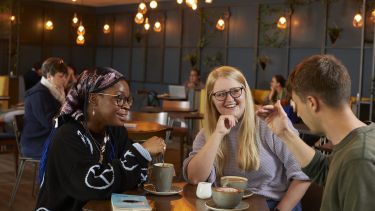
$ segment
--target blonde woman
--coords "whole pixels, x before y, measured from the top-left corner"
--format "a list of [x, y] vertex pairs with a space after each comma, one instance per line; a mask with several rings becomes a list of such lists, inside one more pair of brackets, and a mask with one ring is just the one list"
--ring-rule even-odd
[[268, 205], [271, 210], [301, 210], [299, 202], [310, 184], [309, 179], [301, 170], [299, 165], [280, 139], [274, 135], [264, 122], [255, 116], [253, 99], [249, 87], [243, 74], [238, 70], [229, 66], [223, 66], [214, 70], [209, 74], [206, 85], [206, 115], [204, 119], [203, 129], [199, 132], [193, 144], [193, 150], [184, 162], [183, 171], [185, 179], [193, 184], [203, 181], [215, 182], [219, 181], [221, 176], [234, 175], [245, 177], [249, 180], [247, 189], [255, 193], [266, 197]]

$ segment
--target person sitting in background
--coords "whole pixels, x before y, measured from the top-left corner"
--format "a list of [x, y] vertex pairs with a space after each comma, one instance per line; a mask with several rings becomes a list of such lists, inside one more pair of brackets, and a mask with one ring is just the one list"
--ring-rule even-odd
[[50, 57], [42, 63], [42, 80], [25, 93], [25, 103], [24, 126], [21, 135], [21, 139], [22, 153], [26, 156], [38, 159], [40, 158], [42, 153], [44, 144], [53, 126], [52, 121], [53, 117], [58, 114], [61, 107], [65, 100], [64, 86], [66, 79], [67, 71], [67, 67], [61, 58]]
[[76, 70], [71, 66], [67, 66], [68, 70], [68, 74], [67, 77], [65, 85], [64, 83], [65, 92], [68, 93], [70, 89], [73, 85], [73, 84], [77, 82], [76, 74]]
[[277, 100], [281, 100], [282, 105], [288, 105], [290, 100], [290, 99], [287, 95], [287, 93], [285, 88], [286, 82], [285, 78], [281, 75], [274, 75], [270, 83], [270, 92], [266, 100], [267, 104], [274, 104]]
[[29, 70], [23, 75], [25, 87], [25, 91], [29, 90], [31, 88], [40, 81], [42, 74], [41, 68], [41, 64], [40, 62], [36, 62], [30, 70]]
[[130, 94], [129, 86], [122, 74], [110, 68], [97, 68], [93, 70], [86, 70], [79, 77], [77, 82], [71, 89], [56, 121], [55, 127], [48, 139], [40, 166], [41, 187], [37, 202], [36, 210], [81, 210], [87, 201], [109, 199], [112, 193], [120, 193], [137, 187], [147, 180], [148, 165], [151, 160], [151, 156], [166, 152], [166, 145], [163, 139], [156, 137], [152, 137], [141, 144], [132, 142], [129, 138], [124, 124], [133, 100]]
[[204, 84], [201, 82], [200, 75], [199, 71], [196, 69], [191, 69], [190, 72], [188, 81], [185, 82], [184, 85], [186, 89], [186, 90], [193, 89], [200, 90], [204, 88]]
[[196, 184], [203, 181], [214, 182], [220, 181], [220, 177], [232, 175], [246, 177], [249, 181], [247, 189], [257, 194], [265, 196], [270, 210], [277, 208], [281, 210], [302, 210], [299, 202], [310, 184], [309, 179], [301, 170], [297, 162], [285, 145], [272, 132], [265, 123], [255, 116], [254, 105], [250, 89], [243, 74], [238, 70], [229, 66], [223, 66], [214, 70], [209, 74], [206, 85], [206, 115], [203, 123], [203, 127], [196, 137], [193, 144], [193, 150], [183, 164], [183, 176], [189, 183]]

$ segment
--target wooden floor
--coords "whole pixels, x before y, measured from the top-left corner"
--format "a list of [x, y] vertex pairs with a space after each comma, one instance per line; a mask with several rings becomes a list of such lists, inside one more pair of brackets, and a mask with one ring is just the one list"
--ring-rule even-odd
[[34, 210], [36, 201], [36, 197], [33, 197], [31, 193], [32, 187], [32, 183], [34, 175], [34, 168], [32, 164], [27, 164], [24, 171], [23, 176], [14, 202], [11, 208], [8, 207], [8, 204], [13, 186], [14, 185], [16, 176], [15, 175], [14, 158], [12, 154], [1, 154], [0, 157], [0, 211], [23, 211]]
[[[32, 164], [27, 164], [24, 171], [23, 176], [14, 202], [11, 208], [8, 207], [8, 204], [13, 186], [14, 185], [16, 176], [15, 175], [14, 158], [12, 154], [0, 154], [0, 211], [23, 211], [34, 210], [37, 198], [33, 197], [31, 193], [32, 187], [32, 183], [34, 175], [34, 168]], [[179, 143], [175, 141], [172, 143], [168, 143], [167, 151], [165, 157], [166, 162], [173, 163], [176, 169], [177, 179], [178, 181], [181, 170], [179, 151]]]

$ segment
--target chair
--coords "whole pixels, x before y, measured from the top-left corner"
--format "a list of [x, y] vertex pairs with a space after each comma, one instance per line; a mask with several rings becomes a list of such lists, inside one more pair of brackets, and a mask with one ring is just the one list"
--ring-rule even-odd
[[127, 116], [127, 120], [130, 121], [130, 120], [137, 121], [145, 121], [156, 122], [162, 125], [168, 125], [168, 113], [166, 112], [152, 113], [138, 112], [130, 111], [128, 115]]
[[163, 102], [162, 107], [163, 111], [170, 112], [187, 112], [191, 111], [191, 109], [190, 102], [188, 101], [170, 100], [163, 100]]
[[10, 133], [4, 131], [0, 133], [0, 154], [14, 154], [15, 162], [15, 172], [17, 172], [18, 168], [18, 152], [16, 144], [16, 139], [14, 134]]
[[323, 187], [316, 185], [318, 184], [312, 183], [308, 189], [301, 200], [302, 208], [303, 211], [315, 211], [320, 209], [322, 199], [323, 191]]
[[22, 176], [25, 165], [27, 162], [34, 164], [34, 174], [33, 183], [32, 194], [34, 197], [35, 189], [35, 182], [36, 178], [37, 168], [40, 162], [41, 161], [33, 158], [27, 157], [26, 157], [22, 154], [20, 140], [21, 133], [23, 128], [23, 121], [24, 115], [22, 114], [20, 115], [15, 115], [14, 117], [13, 124], [16, 140], [18, 151], [19, 167], [18, 172], [16, 178], [16, 182], [14, 186], [12, 191], [10, 200], [8, 205], [11, 207], [14, 201]]
[[10, 101], [9, 92], [9, 77], [7, 76], [0, 76], [0, 109], [7, 109], [9, 106], [9, 99]]
[[169, 111], [170, 113], [169, 124], [173, 129], [171, 133], [172, 138], [173, 137], [179, 137], [180, 141], [180, 154], [181, 166], [184, 159], [186, 153], [185, 152], [187, 144], [188, 146], [190, 136], [189, 135], [189, 128], [191, 129], [192, 127], [191, 121], [189, 121], [189, 127], [187, 127], [184, 118], [184, 114], [188, 113], [186, 112], [191, 112], [191, 103], [188, 101], [181, 101], [163, 100], [163, 102], [162, 107], [163, 111]]

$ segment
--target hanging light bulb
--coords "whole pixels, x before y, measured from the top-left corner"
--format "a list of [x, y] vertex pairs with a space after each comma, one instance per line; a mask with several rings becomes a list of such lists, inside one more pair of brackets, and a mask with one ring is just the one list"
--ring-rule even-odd
[[371, 13], [371, 17], [370, 18], [373, 23], [375, 23], [375, 9], [373, 9]]
[[144, 22], [144, 17], [142, 13], [138, 12], [135, 17], [134, 21], [136, 22], [134, 23], [141, 24]]
[[72, 2], [76, 2], [78, 0], [72, 0]]
[[77, 29], [77, 34], [80, 35], [84, 35], [85, 33], [85, 29], [83, 25], [82, 26], [82, 22], [81, 20], [79, 27]]
[[278, 28], [282, 29], [286, 29], [287, 25], [287, 21], [285, 17], [283, 16], [281, 16], [278, 21], [277, 26]]
[[216, 26], [217, 30], [223, 31], [225, 28], [225, 22], [221, 17], [217, 22]]
[[47, 20], [45, 24], [45, 29], [51, 31], [49, 30], [53, 30], [54, 26], [53, 27], [53, 22], [51, 20]]
[[15, 22], [15, 16], [13, 14], [11, 17], [10, 15], [10, 20], [11, 22]]
[[83, 45], [85, 43], [85, 39], [83, 35], [78, 35], [76, 40], [76, 44], [81, 45]]
[[212, 3], [212, 0], [205, 0], [205, 3]]
[[197, 4], [193, 4], [191, 8], [193, 9], [191, 10], [196, 10], [197, 8]]
[[78, 21], [79, 21], [76, 13], [74, 13], [74, 15], [72, 19], [72, 24], [73, 26], [77, 26]]
[[150, 25], [148, 19], [149, 18], [146, 18], [144, 26], [145, 30], [149, 31], [148, 30], [150, 29]]
[[138, 12], [144, 14], [147, 12], [147, 5], [143, 2], [141, 2], [138, 7]]
[[353, 21], [353, 26], [357, 28], [362, 27], [363, 25], [363, 19], [361, 14], [359, 13], [358, 13], [354, 16]]
[[177, 0], [178, 5], [179, 4], [182, 4], [183, 2], [183, 0]]
[[106, 23], [103, 27], [103, 30], [104, 34], [109, 34], [111, 30], [110, 31], [110, 26], [107, 24]]
[[149, 5], [151, 9], [153, 9], [157, 8], [158, 4], [156, 0], [152, 0]]
[[156, 21], [154, 25], [154, 28], [153, 28], [155, 32], [160, 32], [161, 30], [161, 23], [158, 21]]
[[188, 6], [192, 8], [194, 4], [195, 5], [197, 6], [197, 2], [198, 4], [197, 0], [186, 0], [187, 7]]

